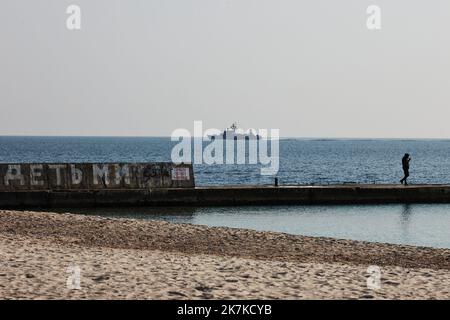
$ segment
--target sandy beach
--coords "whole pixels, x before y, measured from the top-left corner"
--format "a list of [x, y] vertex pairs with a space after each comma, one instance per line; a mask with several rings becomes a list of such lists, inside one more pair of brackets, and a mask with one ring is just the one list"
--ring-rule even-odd
[[[450, 299], [450, 250], [426, 248], [298, 236], [271, 232], [260, 232], [242, 229], [219, 228], [127, 219], [114, 219], [67, 214], [9, 211], [0, 211], [0, 299], [256, 299]], [[376, 265], [381, 269], [380, 287], [368, 287], [368, 267]], [[68, 279], [73, 279], [73, 270], [79, 270], [79, 288], [68, 285]]]

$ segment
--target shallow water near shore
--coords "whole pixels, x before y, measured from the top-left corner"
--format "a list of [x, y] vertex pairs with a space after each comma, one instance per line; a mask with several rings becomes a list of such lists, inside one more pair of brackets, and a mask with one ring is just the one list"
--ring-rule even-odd
[[66, 209], [59, 209], [60, 212], [69, 212], [108, 217], [159, 220], [177, 223], [185, 223], [212, 226], [220, 226], [236, 228], [244, 228], [262, 231], [269, 231], [282, 232], [297, 235], [324, 237], [386, 243], [433, 247], [440, 248], [450, 248], [450, 204], [390, 204], [388, 205], [293, 206], [232, 207], [196, 208], [138, 208]]

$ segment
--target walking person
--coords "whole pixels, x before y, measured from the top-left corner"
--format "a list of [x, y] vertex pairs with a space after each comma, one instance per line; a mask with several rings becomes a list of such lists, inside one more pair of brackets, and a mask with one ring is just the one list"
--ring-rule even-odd
[[399, 181], [403, 184], [408, 185], [407, 180], [407, 179], [409, 176], [409, 163], [411, 159], [410, 155], [407, 153], [406, 152], [402, 159], [402, 168], [403, 166], [404, 177]]

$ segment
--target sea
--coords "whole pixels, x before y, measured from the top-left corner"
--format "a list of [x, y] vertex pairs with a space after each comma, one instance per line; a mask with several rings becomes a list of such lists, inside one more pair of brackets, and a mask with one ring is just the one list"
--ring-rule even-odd
[[[152, 219], [215, 226], [223, 226], [282, 232], [294, 234], [434, 247], [450, 248], [450, 204], [388, 204], [381, 205], [299, 206], [277, 206], [213, 208], [145, 208], [72, 210], [76, 213], [143, 219]], [[398, 183], [402, 176], [401, 159], [405, 152], [411, 154], [410, 184], [450, 184], [450, 140], [426, 139], [334, 139], [287, 138], [279, 140], [279, 172], [275, 175], [266, 176], [261, 174], [261, 164], [232, 164], [216, 165], [194, 164], [196, 186], [225, 185], [272, 185], [276, 176], [280, 185], [361, 183]], [[160, 162], [171, 161], [172, 148], [178, 143], [167, 137], [24, 137], [0, 136], [0, 163], [56, 162]]]

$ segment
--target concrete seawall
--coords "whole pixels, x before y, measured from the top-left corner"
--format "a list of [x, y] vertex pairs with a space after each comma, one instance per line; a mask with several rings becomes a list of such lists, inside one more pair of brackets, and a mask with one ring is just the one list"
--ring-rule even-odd
[[44, 208], [59, 207], [129, 206], [223, 206], [256, 205], [316, 204], [373, 204], [396, 203], [450, 203], [450, 185], [414, 185], [410, 186], [394, 185], [329, 185], [325, 186], [284, 186], [280, 187], [260, 186], [210, 187], [182, 188], [130, 189], [68, 190], [59, 190], [47, 191], [41, 190], [0, 192], [0, 208], [19, 208], [40, 207]]

